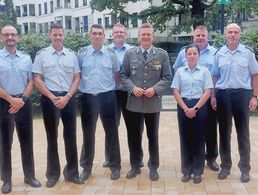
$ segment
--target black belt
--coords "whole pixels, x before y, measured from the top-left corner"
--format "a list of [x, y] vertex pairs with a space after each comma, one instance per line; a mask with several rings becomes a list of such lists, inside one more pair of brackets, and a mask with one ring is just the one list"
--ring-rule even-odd
[[239, 88], [234, 89], [236, 88], [228, 88], [226, 89], [218, 89], [224, 92], [229, 94], [234, 93], [246, 91], [249, 91], [247, 89]]
[[10, 95], [14, 98], [21, 98], [23, 94], [18, 94], [16, 95]]
[[65, 96], [67, 93], [67, 91], [49, 91], [52, 93], [56, 96]]
[[197, 98], [187, 98], [183, 97], [181, 98], [185, 101], [195, 101], [200, 99]]

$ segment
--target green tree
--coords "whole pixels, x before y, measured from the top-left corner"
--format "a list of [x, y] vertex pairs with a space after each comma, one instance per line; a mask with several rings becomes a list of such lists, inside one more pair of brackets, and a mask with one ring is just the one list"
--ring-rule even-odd
[[[183, 19], [181, 20], [179, 25], [175, 26], [172, 33], [179, 33], [183, 31], [190, 32], [192, 27], [201, 24], [206, 24], [210, 29], [215, 30], [219, 28], [219, 23], [220, 5], [216, 3], [218, 0], [162, 0], [163, 5], [157, 6], [153, 5], [146, 9], [142, 11], [139, 15], [140, 19], [146, 20], [146, 19], [154, 25], [155, 29], [162, 31], [166, 30], [166, 22], [177, 16], [182, 16]], [[237, 17], [239, 12], [244, 13], [251, 17], [258, 12], [258, 0], [231, 0], [231, 3], [225, 5], [225, 25], [230, 18], [232, 21], [240, 23], [242, 21]], [[114, 14], [121, 13], [125, 13], [125, 7], [128, 2], [136, 2], [136, 0], [91, 0], [91, 8], [94, 10], [102, 11], [106, 9], [110, 9]]]
[[19, 33], [20, 31], [20, 29], [17, 23], [16, 13], [14, 8], [13, 1], [11, 0], [6, 0], [4, 1], [5, 5], [5, 11], [0, 17], [0, 28], [1, 28], [6, 25], [9, 24], [15, 26]]

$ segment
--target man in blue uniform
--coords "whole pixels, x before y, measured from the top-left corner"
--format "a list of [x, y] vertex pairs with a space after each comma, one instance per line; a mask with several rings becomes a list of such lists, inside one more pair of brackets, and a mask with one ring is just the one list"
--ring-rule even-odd
[[[217, 163], [216, 164], [216, 159], [218, 155], [217, 132], [217, 118], [216, 113], [212, 108], [210, 104], [210, 97], [207, 103], [207, 110], [208, 108], [207, 117], [207, 122], [205, 126], [205, 134], [206, 152], [205, 156], [207, 163], [207, 164], [211, 170], [215, 171], [219, 171], [219, 167]], [[208, 40], [208, 31], [206, 26], [200, 25], [195, 28], [193, 35], [193, 42], [198, 46], [200, 50], [200, 54], [199, 65], [206, 67], [209, 71], [211, 71], [214, 61], [214, 54], [216, 50], [215, 48], [209, 45]], [[172, 68], [176, 71], [179, 67], [185, 66], [186, 62], [185, 52], [185, 48], [183, 48], [179, 53], [177, 58]]]
[[149, 143], [149, 157], [148, 166], [150, 170], [149, 177], [151, 181], [155, 181], [159, 179], [159, 175], [157, 170], [159, 166], [159, 148], [158, 139], [159, 119], [161, 107], [161, 96], [171, 83], [172, 78], [168, 55], [166, 51], [156, 48], [152, 45], [154, 38], [154, 32], [153, 27], [149, 24], [143, 24], [139, 29], [138, 38], [140, 42], [140, 46], [128, 50], [125, 54], [123, 62], [122, 70], [120, 74], [122, 82], [128, 93], [127, 108], [129, 111], [129, 121], [128, 134], [130, 157], [131, 170], [127, 174], [126, 178], [131, 179], [137, 176], [141, 172], [140, 168], [141, 164], [141, 152], [142, 134], [141, 125], [142, 117], [144, 117]]
[[258, 65], [253, 50], [249, 47], [239, 43], [241, 30], [239, 26], [235, 23], [230, 23], [225, 30], [225, 36], [227, 44], [218, 50], [215, 55], [215, 62], [212, 70], [213, 80], [215, 88], [213, 91], [211, 101], [213, 109], [217, 110], [218, 116], [220, 140], [221, 171], [218, 175], [218, 179], [225, 179], [230, 174], [230, 170], [232, 166], [231, 153], [231, 143], [232, 117], [234, 117], [234, 120], [237, 134], [238, 146], [240, 156], [240, 160], [238, 166], [241, 172], [241, 182], [247, 182], [251, 179], [249, 173], [251, 168], [250, 163], [250, 150], [249, 127], [249, 112], [255, 109], [257, 105], [257, 85]]
[[32, 112], [32, 108], [30, 98], [29, 98], [33, 89], [33, 83], [31, 71], [32, 69], [32, 62], [30, 56], [22, 52], [17, 50], [16, 46], [19, 40], [19, 37], [16, 30], [13, 26], [7, 25], [2, 28], [1, 33], [1, 39], [4, 45], [4, 48], [0, 50], [0, 131], [1, 163], [1, 178], [3, 182], [3, 185], [1, 189], [2, 193], [8, 193], [11, 191], [12, 183], [11, 178], [12, 174], [11, 161], [11, 150], [13, 139], [14, 128], [16, 125], [16, 128], [20, 144], [23, 169], [24, 175], [24, 182], [34, 187], [40, 187], [41, 185], [39, 181], [35, 179], [35, 172], [33, 150], [33, 135]]
[[105, 37], [103, 26], [94, 23], [91, 28], [89, 35], [92, 44], [79, 50], [78, 59], [82, 74], [79, 90], [83, 93], [80, 98], [81, 104], [81, 119], [83, 134], [83, 144], [81, 153], [80, 164], [83, 168], [83, 171], [80, 176], [84, 180], [88, 179], [91, 174], [94, 157], [96, 123], [99, 115], [102, 122], [105, 133], [106, 149], [106, 154], [110, 163], [109, 167], [111, 171], [111, 179], [116, 181], [120, 176], [121, 162], [117, 120], [117, 107], [116, 98], [114, 90], [118, 81], [118, 61], [114, 51], [111, 49], [103, 45]]
[[47, 168], [46, 173], [47, 181], [46, 186], [50, 188], [56, 184], [60, 176], [60, 164], [59, 160], [57, 139], [58, 137], [58, 128], [60, 117], [63, 123], [63, 134], [65, 146], [65, 151], [67, 163], [63, 171], [64, 176], [66, 180], [76, 184], [83, 184], [84, 182], [79, 177], [76, 138], [76, 100], [74, 95], [79, 85], [80, 79], [80, 72], [77, 58], [75, 53], [71, 50], [63, 47], [64, 35], [64, 30], [62, 26], [58, 24], [53, 24], [48, 35], [51, 41], [51, 46], [41, 49], [36, 56], [33, 69], [35, 85], [42, 94], [41, 98], [41, 102], [43, 114], [43, 118], [47, 137], [48, 148], [47, 149]]

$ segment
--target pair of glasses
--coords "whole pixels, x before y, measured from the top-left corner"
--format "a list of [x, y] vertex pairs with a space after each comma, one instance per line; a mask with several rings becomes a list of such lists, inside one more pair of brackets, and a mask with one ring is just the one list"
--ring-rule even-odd
[[112, 33], [117, 34], [125, 34], [125, 32], [123, 31], [115, 31]]
[[91, 34], [94, 36], [103, 36], [105, 34], [102, 32], [92, 32]]
[[5, 34], [0, 34], [5, 37], [11, 37], [9, 36], [13, 37], [17, 36], [17, 33], [3, 33]]

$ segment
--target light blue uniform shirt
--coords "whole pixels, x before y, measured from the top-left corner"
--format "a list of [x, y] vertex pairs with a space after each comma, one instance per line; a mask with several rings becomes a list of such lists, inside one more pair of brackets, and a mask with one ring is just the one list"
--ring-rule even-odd
[[214, 88], [221, 89], [231, 88], [235, 89], [239, 88], [248, 89], [252, 89], [251, 80], [251, 75], [258, 73], [258, 66], [257, 62], [255, 58], [255, 54], [250, 49], [240, 43], [235, 51], [230, 51], [226, 45], [219, 49], [215, 56], [215, 60], [214, 65], [212, 71], [212, 75], [219, 77]]
[[[212, 68], [214, 61], [214, 54], [216, 51], [217, 50], [213, 47], [209, 45], [204, 49], [204, 50], [200, 52], [200, 56], [199, 63], [201, 66], [205, 66], [210, 72], [212, 69]], [[185, 48], [179, 52], [179, 53], [176, 60], [173, 65], [173, 69], [176, 70], [180, 67], [182, 66], [186, 66], [187, 62], [185, 55]]]
[[66, 48], [65, 48], [60, 52], [56, 52], [56, 50], [51, 46], [46, 48], [42, 49], [38, 52], [34, 62], [33, 71], [33, 73], [37, 73], [42, 75], [42, 78], [43, 82], [49, 90], [54, 91], [65, 91], [67, 92], [71, 86], [73, 82], [74, 76], [75, 73], [79, 73], [80, 71], [76, 54], [71, 50]]
[[95, 49], [90, 45], [79, 50], [78, 59], [81, 70], [81, 80], [79, 88], [81, 92], [92, 94], [97, 94], [109, 91], [114, 90], [116, 85], [114, 75], [114, 73], [119, 71], [119, 66], [117, 58], [115, 53], [113, 49], [103, 46], [99, 51], [95, 51]]
[[[128, 49], [132, 48], [134, 47], [126, 43], [125, 42], [121, 48], [116, 48], [114, 43], [113, 43], [108, 46], [114, 50], [117, 57], [118, 62], [119, 66], [119, 72], [121, 69], [123, 60], [125, 53]], [[125, 90], [121, 82], [116, 88], [116, 89], [121, 90]]]
[[9, 95], [16, 95], [23, 94], [24, 91], [27, 86], [28, 82], [31, 78], [32, 72], [31, 74], [32, 68], [32, 63], [31, 59], [29, 55], [17, 50], [15, 55], [10, 54], [5, 48], [4, 48], [0, 50], [0, 84], [1, 88], [5, 90]]
[[180, 90], [181, 97], [185, 98], [194, 99], [199, 99], [203, 94], [206, 89], [212, 89], [213, 85], [211, 75], [208, 69], [199, 65], [198, 64], [192, 72], [189, 67], [188, 66], [181, 67], [176, 71], [171, 87], [171, 88]]

